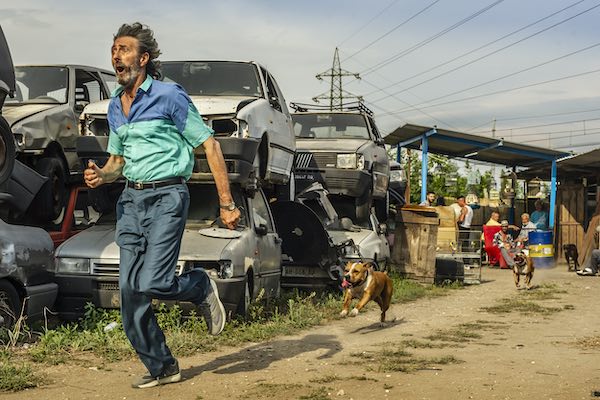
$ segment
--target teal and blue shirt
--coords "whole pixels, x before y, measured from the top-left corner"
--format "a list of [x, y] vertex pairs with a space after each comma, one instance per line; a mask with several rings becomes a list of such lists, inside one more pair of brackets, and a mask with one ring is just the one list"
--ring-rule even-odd
[[120, 87], [112, 92], [108, 112], [108, 120], [110, 131], [108, 150], [109, 154], [123, 156], [125, 160], [123, 175], [127, 180], [148, 182], [180, 176], [190, 179], [194, 163], [193, 149], [201, 144], [214, 133], [203, 121], [198, 111], [182, 87], [176, 84], [157, 81], [148, 76], [138, 89], [128, 116], [124, 115], [120, 98], [124, 89]]

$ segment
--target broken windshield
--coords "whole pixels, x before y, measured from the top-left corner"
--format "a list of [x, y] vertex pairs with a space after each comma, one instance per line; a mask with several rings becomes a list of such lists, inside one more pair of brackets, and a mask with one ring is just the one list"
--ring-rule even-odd
[[181, 85], [189, 95], [212, 96], [231, 96], [262, 97], [262, 91], [256, 67], [252, 64], [239, 62], [222, 62], [213, 61], [209, 62], [161, 62], [161, 71], [166, 80], [175, 82]]
[[15, 98], [6, 98], [6, 104], [32, 103], [51, 104], [67, 103], [68, 73], [67, 68], [63, 67], [41, 66], [24, 66], [22, 67], [15, 67], [16, 87], [16, 91]]
[[310, 114], [297, 114], [291, 115], [294, 123], [295, 136], [300, 139], [364, 139], [370, 139], [368, 127], [365, 118], [359, 114], [337, 113], [325, 113], [321, 114], [315, 113]]

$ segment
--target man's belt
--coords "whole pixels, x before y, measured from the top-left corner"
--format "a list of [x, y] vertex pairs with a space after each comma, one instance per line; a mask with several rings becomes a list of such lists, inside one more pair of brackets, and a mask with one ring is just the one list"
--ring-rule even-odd
[[143, 182], [127, 180], [126, 186], [133, 189], [138, 190], [148, 189], [152, 188], [153, 189], [166, 186], [177, 184], [184, 184], [186, 178], [180, 177], [173, 178], [162, 180]]

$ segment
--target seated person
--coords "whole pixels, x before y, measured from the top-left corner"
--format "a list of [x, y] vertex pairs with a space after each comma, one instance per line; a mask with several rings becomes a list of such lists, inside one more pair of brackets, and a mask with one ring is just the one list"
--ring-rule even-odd
[[[584, 276], [592, 276], [597, 275], [600, 264], [600, 249], [592, 249], [588, 256], [585, 257], [582, 264], [582, 268], [575, 272], [579, 275]], [[597, 226], [593, 235], [593, 239], [594, 243], [599, 243], [598, 236], [600, 232], [600, 225]]]
[[513, 259], [518, 250], [514, 247], [514, 242], [512, 236], [508, 231], [509, 227], [509, 224], [507, 220], [503, 220], [501, 223], [501, 230], [494, 235], [493, 244], [500, 249], [501, 254], [507, 265], [511, 268], [515, 265], [514, 259]]
[[528, 247], [529, 232], [536, 231], [538, 227], [534, 223], [530, 221], [530, 217], [528, 213], [524, 213], [521, 215], [522, 223], [522, 227], [514, 227], [518, 230], [520, 230], [519, 234], [516, 239], [516, 242], [521, 242], [524, 247]]
[[490, 219], [484, 224], [487, 226], [499, 226], [501, 225], [499, 221], [500, 219], [500, 213], [497, 211], [495, 210], [491, 212]]
[[436, 205], [435, 203], [436, 197], [435, 193], [430, 191], [430, 192], [427, 193], [426, 198], [426, 199], [418, 205], [422, 206], [428, 206], [432, 207]]
[[534, 204], [535, 210], [531, 215], [531, 222], [536, 225], [537, 230], [548, 230], [548, 213], [543, 210], [543, 205], [541, 200], [536, 200]]

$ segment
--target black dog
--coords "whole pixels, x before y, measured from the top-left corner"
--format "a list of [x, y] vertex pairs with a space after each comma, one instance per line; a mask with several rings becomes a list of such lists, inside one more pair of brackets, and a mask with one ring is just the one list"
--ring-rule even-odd
[[564, 244], [563, 247], [564, 254], [568, 265], [568, 271], [575, 271], [579, 270], [578, 255], [577, 248], [575, 244]]

